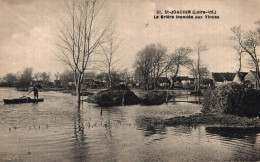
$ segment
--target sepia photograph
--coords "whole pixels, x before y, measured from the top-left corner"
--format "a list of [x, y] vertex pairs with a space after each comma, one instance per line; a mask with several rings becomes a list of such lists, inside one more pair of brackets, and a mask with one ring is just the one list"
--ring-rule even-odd
[[90, 0], [0, 0], [0, 161], [39, 162], [79, 162], [84, 161], [103, 162], [158, 161], [162, 162], [197, 161], [260, 161], [260, 13], [260, 0]]

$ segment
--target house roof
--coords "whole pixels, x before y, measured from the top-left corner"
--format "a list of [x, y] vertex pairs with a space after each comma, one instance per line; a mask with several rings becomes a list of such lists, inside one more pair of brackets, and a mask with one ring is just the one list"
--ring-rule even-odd
[[242, 80], [244, 80], [245, 76], [249, 73], [247, 72], [239, 72], [237, 73], [239, 78]]
[[74, 79], [68, 79], [68, 82], [74, 82]]
[[54, 82], [59, 83], [62, 81], [60, 80], [54, 80]]
[[209, 84], [213, 84], [213, 80], [211, 79], [206, 78], [202, 78], [200, 82], [201, 84], [205, 84], [205, 85]]
[[250, 70], [250, 74], [251, 72], [255, 77], [256, 75], [256, 71], [254, 71]]
[[187, 76], [175, 76], [177, 77], [172, 77], [172, 79], [174, 82], [179, 81], [179, 82], [184, 81], [189, 81], [187, 80], [193, 81], [196, 79], [194, 78], [190, 78]]
[[[256, 71], [249, 70], [251, 71], [246, 75], [244, 79], [246, 80], [250, 80], [250, 82], [256, 82]], [[259, 74], [260, 74], [260, 73], [259, 72]]]
[[229, 81], [233, 81], [234, 77], [235, 77], [236, 73], [212, 73], [212, 77], [215, 82], [220, 82]]
[[169, 81], [170, 80], [166, 77], [159, 77], [158, 81], [162, 83], [163, 81], [164, 83]]
[[185, 81], [190, 79], [187, 77], [189, 76], [178, 76], [178, 78], [182, 81], [184, 81], [185, 79]]

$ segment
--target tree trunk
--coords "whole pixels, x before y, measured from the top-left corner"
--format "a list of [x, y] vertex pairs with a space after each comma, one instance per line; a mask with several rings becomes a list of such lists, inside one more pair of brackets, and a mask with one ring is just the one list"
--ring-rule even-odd
[[112, 85], [111, 72], [110, 65], [109, 68], [109, 73], [108, 71], [109, 75], [109, 87], [113, 86]]
[[174, 76], [175, 77], [178, 75], [179, 67], [181, 65], [177, 64], [177, 68]]
[[154, 77], [154, 81], [153, 79], [154, 83], [154, 85], [153, 89], [157, 90], [158, 88], [158, 83], [157, 85], [158, 81], [158, 77]]
[[197, 92], [200, 93], [200, 53], [198, 50], [198, 87]]
[[260, 82], [259, 69], [259, 59], [255, 62], [256, 66], [256, 77], [255, 75], [256, 81], [256, 89], [259, 90], [260, 88]]
[[150, 79], [148, 78], [150, 77], [146, 78], [146, 90], [149, 91]]
[[81, 92], [81, 76], [79, 75], [77, 79], [76, 90], [77, 98], [77, 102], [79, 106], [81, 101], [80, 99], [81, 95], [80, 96]]
[[159, 75], [156, 79], [155, 84], [156, 88], [155, 86], [156, 90], [158, 90], [159, 82], [158, 83], [159, 79]]
[[149, 83], [150, 85], [149, 79], [147, 79], [146, 84], [146, 90], [149, 91]]
[[239, 67], [238, 72], [242, 71], [241, 70], [242, 64], [242, 60], [241, 56], [242, 57], [240, 52], [239, 57]]

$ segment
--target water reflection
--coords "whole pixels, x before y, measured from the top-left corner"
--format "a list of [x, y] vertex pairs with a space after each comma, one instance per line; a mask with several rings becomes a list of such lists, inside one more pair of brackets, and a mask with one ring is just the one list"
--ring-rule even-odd
[[211, 134], [220, 135], [222, 137], [224, 137], [230, 140], [234, 139], [238, 139], [242, 140], [251, 144], [255, 144], [256, 142], [257, 133], [258, 135], [260, 132], [260, 128], [244, 128], [226, 127], [207, 127], [206, 130], [206, 132]]
[[84, 126], [83, 121], [84, 121], [82, 113], [80, 107], [78, 107], [77, 112], [74, 118], [74, 134], [75, 138], [73, 146], [73, 153], [75, 157], [72, 159], [76, 159], [78, 160], [83, 161], [87, 159], [87, 153], [88, 149], [87, 147], [86, 138], [84, 130]]
[[137, 129], [139, 129], [143, 131], [145, 137], [146, 136], [150, 136], [156, 134], [166, 134], [167, 132], [167, 130], [163, 120], [158, 118], [147, 117], [143, 116], [138, 116], [137, 118], [136, 116], [136, 121]]
[[[219, 128], [211, 127], [207, 128], [203, 126], [193, 127], [177, 126], [179, 127], [166, 127], [163, 121], [171, 117], [184, 115], [185, 116], [199, 112], [201, 108], [199, 104], [181, 103], [172, 103], [153, 106], [144, 106], [138, 105], [101, 108], [84, 102], [79, 109], [72, 95], [55, 92], [42, 92], [41, 95], [46, 101], [36, 104], [26, 104], [8, 105], [0, 104], [0, 161], [195, 161], [213, 161], [236, 160], [259, 160], [260, 140], [259, 130], [230, 130], [226, 128]], [[2, 90], [0, 87], [0, 99], [5, 98], [14, 94], [20, 97], [24, 93], [13, 90]]]
[[221, 144], [224, 146], [229, 146], [231, 151], [230, 152], [231, 157], [230, 159], [237, 161], [256, 161], [260, 159], [260, 153], [259, 155], [260, 149], [260, 144], [259, 137], [260, 129], [258, 128], [238, 128], [218, 127], [209, 127], [205, 129], [209, 136], [210, 135], [216, 136], [216, 135], [220, 137]]

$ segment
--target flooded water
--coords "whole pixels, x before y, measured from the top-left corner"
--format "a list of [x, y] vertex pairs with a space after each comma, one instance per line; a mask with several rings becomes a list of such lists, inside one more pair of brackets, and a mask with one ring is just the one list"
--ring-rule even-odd
[[143, 106], [139, 105], [131, 106], [107, 108], [102, 109], [92, 104], [84, 103], [80, 109], [77, 108], [74, 96], [57, 92], [40, 92], [40, 97], [45, 98], [44, 102], [36, 104], [31, 103], [27, 104], [5, 105], [2, 99], [26, 96], [27, 92], [18, 92], [14, 89], [0, 88], [0, 161], [195, 161], [252, 160], [260, 160], [260, 131], [255, 129], [229, 128], [219, 128], [199, 126], [200, 127], [186, 127], [182, 126], [174, 127], [167, 127], [163, 124], [155, 124], [154, 121], [158, 121], [172, 117], [182, 115], [187, 116], [201, 111], [201, 105], [188, 103], [171, 103], [158, 106]]

